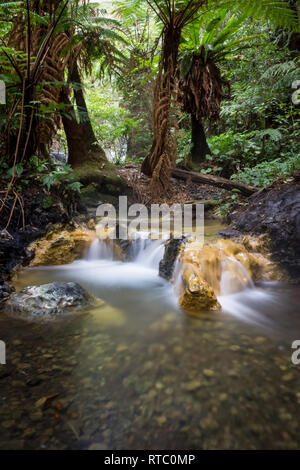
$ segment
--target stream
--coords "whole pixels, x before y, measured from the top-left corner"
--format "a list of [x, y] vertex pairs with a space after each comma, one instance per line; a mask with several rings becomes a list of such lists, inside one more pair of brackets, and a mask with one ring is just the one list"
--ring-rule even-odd
[[[234, 294], [226, 294], [226, 289], [218, 299], [222, 307], [221, 312], [209, 312], [200, 319], [190, 318], [179, 309], [173, 285], [158, 276], [158, 267], [164, 251], [164, 241], [139, 239], [133, 246], [133, 262], [114, 261], [112, 253], [107, 244], [95, 241], [81, 259], [69, 265], [29, 268], [20, 273], [15, 283], [17, 290], [29, 285], [58, 281], [75, 281], [105, 301], [104, 305], [89, 308], [73, 317], [46, 323], [30, 323], [0, 315], [0, 336], [7, 344], [7, 364], [0, 366], [0, 449], [18, 448], [32, 449], [297, 449], [300, 445], [300, 367], [291, 363], [291, 343], [300, 337], [300, 288], [296, 286], [273, 283], [263, 283]], [[220, 228], [210, 223], [206, 229], [206, 240], [212, 240]]]

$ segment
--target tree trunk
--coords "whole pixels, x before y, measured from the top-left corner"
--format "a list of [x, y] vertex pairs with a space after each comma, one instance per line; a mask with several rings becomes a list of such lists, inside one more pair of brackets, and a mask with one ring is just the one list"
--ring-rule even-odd
[[84, 132], [84, 136], [85, 144], [88, 149], [92, 151], [99, 150], [100, 147], [97, 141], [97, 139], [93, 130], [91, 122], [83, 92], [83, 88], [78, 68], [77, 62], [75, 60], [70, 74], [71, 82], [76, 83], [77, 87], [73, 88], [74, 92], [75, 99], [79, 116], [79, 121], [82, 128]]
[[236, 182], [221, 177], [209, 175], [205, 175], [200, 173], [178, 169], [173, 169], [171, 172], [172, 177], [185, 180], [189, 180], [189, 179], [193, 182], [201, 184], [205, 184], [209, 185], [223, 188], [228, 190], [237, 189], [246, 196], [250, 196], [259, 190], [258, 188], [241, 183]]
[[66, 111], [67, 115], [63, 112], [61, 114], [62, 121], [66, 136], [68, 148], [68, 163], [74, 168], [78, 168], [90, 163], [103, 164], [108, 163], [105, 153], [98, 144], [93, 146], [94, 141], [90, 135], [87, 139], [86, 128], [82, 122], [78, 122], [76, 119], [76, 115], [74, 107], [69, 98], [66, 90], [64, 89], [61, 93], [61, 102], [67, 105]]
[[200, 163], [205, 161], [205, 157], [207, 154], [211, 155], [211, 152], [207, 142], [205, 133], [203, 125], [201, 121], [197, 119], [195, 115], [191, 113], [192, 131], [192, 143], [191, 154], [193, 163]]
[[150, 155], [144, 161], [141, 169], [144, 174], [152, 177], [151, 184], [151, 188], [152, 192], [160, 193], [168, 189], [171, 168], [175, 166], [176, 158], [176, 137], [171, 131], [170, 112], [176, 87], [177, 67], [177, 61], [181, 29], [170, 25], [168, 30], [164, 33], [163, 54], [160, 69], [157, 79], [155, 94], [154, 111], [154, 139]]
[[[300, 35], [299, 31], [293, 31], [289, 32], [289, 31], [283, 28], [277, 28], [276, 33], [280, 37], [278, 43], [279, 48], [283, 48], [287, 46], [290, 51], [293, 58], [297, 58], [299, 56], [300, 46]], [[288, 2], [288, 6], [292, 11], [298, 18], [298, 24], [300, 17], [300, 7], [297, 0], [291, 0]], [[289, 35], [289, 39], [286, 45], [286, 36], [282, 36], [282, 31], [284, 31]]]
[[[7, 137], [8, 159], [13, 162], [17, 151], [16, 162], [26, 161], [36, 154], [48, 158], [51, 139], [55, 132], [55, 115], [46, 118], [39, 115], [39, 103], [48, 105], [50, 98], [55, 103], [59, 95], [59, 88], [50, 83], [63, 81], [65, 65], [64, 61], [69, 54], [65, 53], [62, 59], [60, 53], [66, 45], [64, 32], [55, 33], [51, 35], [42, 59], [38, 63], [37, 80], [32, 78], [33, 62], [29, 60], [28, 53], [31, 57], [37, 57], [43, 43], [51, 29], [55, 14], [60, 4], [60, 0], [45, 0], [28, 2], [30, 14], [43, 16], [49, 13], [48, 23], [31, 23], [31, 28], [28, 32], [27, 23], [27, 14], [20, 13], [13, 19], [13, 25], [8, 36], [8, 46], [16, 50], [21, 51], [27, 56], [27, 65], [26, 69], [21, 68], [21, 73], [26, 85], [20, 90], [22, 94], [24, 111], [22, 116], [21, 133], [18, 139], [18, 129], [9, 127]], [[47, 82], [40, 91], [38, 85]], [[29, 50], [26, 42], [29, 38]]]
[[75, 108], [71, 103], [66, 90], [63, 91], [62, 96], [62, 100], [67, 106], [67, 114], [72, 116], [72, 118], [62, 115], [62, 120], [66, 135], [68, 146], [68, 163], [74, 168], [78, 168], [90, 163], [102, 165], [108, 162], [104, 151], [98, 143], [92, 127], [85, 99], [83, 92], [81, 80], [78, 68], [77, 62], [74, 61], [72, 69], [69, 69], [69, 74], [71, 81], [77, 85], [74, 89], [74, 93], [79, 119], [77, 122]]

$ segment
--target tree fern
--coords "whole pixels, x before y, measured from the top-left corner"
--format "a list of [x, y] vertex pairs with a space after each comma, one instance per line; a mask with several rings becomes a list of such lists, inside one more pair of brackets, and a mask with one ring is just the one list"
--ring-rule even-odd
[[300, 27], [299, 20], [296, 13], [291, 9], [288, 1], [257, 0], [240, 0], [236, 1], [229, 1], [222, 4], [231, 11], [236, 11], [249, 17], [269, 22], [275, 27], [281, 27], [288, 30], [300, 31]]
[[271, 129], [264, 129], [256, 133], [257, 136], [262, 139], [267, 136], [268, 137], [269, 137], [271, 141], [276, 142], [280, 140], [282, 136], [282, 134], [278, 129], [274, 129], [270, 128]]
[[300, 70], [299, 65], [296, 60], [291, 60], [281, 63], [275, 64], [268, 68], [260, 78], [262, 81], [281, 77], [284, 75], [294, 75], [296, 71], [299, 75]]

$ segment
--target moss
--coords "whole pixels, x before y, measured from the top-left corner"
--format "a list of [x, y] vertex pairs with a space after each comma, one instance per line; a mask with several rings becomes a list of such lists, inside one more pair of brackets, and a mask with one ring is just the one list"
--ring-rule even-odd
[[121, 178], [116, 172], [114, 165], [109, 162], [106, 162], [101, 169], [98, 165], [86, 165], [74, 171], [75, 178], [83, 184], [83, 187], [81, 191], [83, 195], [83, 199], [88, 198], [95, 200], [96, 198], [100, 199], [100, 194], [107, 194], [115, 196], [124, 195], [130, 196], [131, 192], [126, 181]]
[[109, 167], [107, 168], [101, 168], [97, 165], [89, 164], [91, 165], [85, 165], [80, 168], [74, 169], [74, 175], [76, 179], [81, 182], [84, 186], [88, 186], [89, 184], [94, 183], [98, 185], [102, 185], [105, 176], [109, 176], [112, 172]]
[[106, 187], [102, 187], [104, 192], [100, 192], [94, 184], [90, 184], [82, 189], [81, 192], [81, 199], [84, 204], [91, 207], [96, 207], [101, 203], [108, 203], [113, 204], [116, 208], [118, 205], [118, 197], [112, 194], [110, 194], [106, 191]]
[[84, 204], [88, 206], [98, 206], [99, 202], [99, 193], [94, 185], [91, 184], [81, 189], [81, 199]]

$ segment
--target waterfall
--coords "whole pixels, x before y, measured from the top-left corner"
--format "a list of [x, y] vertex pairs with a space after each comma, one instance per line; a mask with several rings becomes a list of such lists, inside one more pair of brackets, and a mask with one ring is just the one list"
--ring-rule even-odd
[[213, 289], [224, 312], [252, 322], [258, 321], [256, 309], [251, 304], [259, 294], [246, 267], [232, 254], [225, 250], [227, 245], [217, 244], [200, 247], [192, 243], [188, 244], [182, 254], [177, 257], [174, 268], [172, 283], [168, 283], [159, 277], [159, 263], [163, 259], [166, 239], [152, 240], [150, 232], [135, 232], [129, 242], [126, 257], [128, 261], [117, 261], [114, 255], [114, 241], [101, 241], [97, 239], [92, 243], [82, 263], [89, 263], [89, 272], [86, 265], [82, 266], [86, 277], [91, 283], [100, 284], [107, 289], [123, 288], [140, 290], [141, 289], [150, 289], [149, 294], [154, 287], [157, 293], [160, 285], [162, 297], [167, 296], [170, 302], [178, 303], [184, 289], [186, 289], [183, 271], [187, 266], [192, 266], [192, 272], [200, 279], [204, 279]]
[[[224, 256], [219, 253], [212, 260], [211, 253], [216, 255], [214, 246], [208, 251], [210, 247], [206, 246], [202, 254], [199, 250], [198, 255], [203, 272], [207, 281], [212, 285], [218, 296], [222, 297], [240, 292], [246, 289], [253, 289], [254, 285], [250, 275], [244, 266], [236, 259], [232, 256]], [[164, 254], [164, 246], [167, 239], [151, 240], [151, 232], [136, 232], [132, 238], [130, 247], [128, 249], [128, 258], [130, 262], [156, 271], [158, 275], [159, 264]], [[91, 245], [85, 257], [85, 261], [93, 261], [100, 260], [113, 261], [114, 257], [113, 242], [96, 240]], [[182, 268], [182, 264], [178, 257], [175, 265], [173, 278], [174, 282], [174, 289], [177, 294], [182, 286], [181, 272]]]
[[219, 288], [220, 296], [230, 295], [241, 291], [248, 288], [253, 290], [254, 284], [250, 275], [244, 266], [239, 261], [232, 257], [229, 257], [222, 262], [222, 271]]
[[113, 260], [113, 251], [112, 246], [108, 243], [104, 241], [100, 241], [97, 239], [91, 244], [85, 257], [86, 262], [87, 261], [104, 260]]
[[[159, 264], [164, 254], [164, 246], [167, 239], [153, 240], [150, 238], [145, 239], [144, 235], [141, 237], [136, 237], [132, 242], [132, 247], [133, 261], [143, 266], [158, 270], [159, 268]], [[148, 238], [150, 235], [148, 233]]]
[[142, 250], [136, 259], [136, 262], [153, 269], [159, 269], [159, 264], [164, 254], [164, 241], [159, 240], [157, 241], [151, 241], [150, 245], [146, 246], [146, 247], [143, 252]]
[[148, 232], [137, 232], [133, 234], [131, 243], [128, 254], [129, 259], [133, 261], [139, 260], [143, 259], [143, 255], [148, 247], [151, 247], [152, 241], [150, 238], [150, 233]]
[[[71, 264], [60, 268], [59, 275], [62, 280], [68, 279], [81, 285], [94, 295], [121, 309], [125, 307], [136, 314], [140, 315], [141, 308], [144, 312], [170, 312], [178, 309], [177, 297], [173, 295], [173, 286], [159, 275], [159, 263], [164, 254], [164, 240], [151, 240], [151, 233], [135, 233], [131, 240], [122, 242], [114, 240], [102, 240], [96, 239], [90, 246], [83, 259], [75, 261]], [[122, 256], [124, 253], [125, 249], [126, 257]]]
[[[132, 238], [130, 246], [128, 249], [128, 259], [132, 262], [151, 269], [158, 271], [160, 262], [164, 254], [164, 246], [166, 239], [152, 240], [150, 237], [150, 232], [136, 232]], [[105, 260], [113, 261], [114, 257], [113, 246], [112, 247], [113, 241], [101, 241], [96, 239], [89, 248], [85, 258], [86, 261]]]
[[[217, 310], [236, 317], [243, 321], [263, 324], [258, 308], [261, 303], [273, 304], [272, 295], [256, 287], [251, 279], [250, 268], [256, 265], [251, 252], [247, 258], [247, 251], [241, 253], [242, 247], [234, 243], [221, 240], [211, 245], [200, 245], [191, 240], [187, 243], [175, 262], [171, 283], [159, 276], [159, 263], [163, 259], [166, 239], [152, 239], [153, 234], [145, 232], [136, 232], [132, 238], [123, 244], [112, 240], [94, 240], [83, 258], [68, 265], [30, 268], [32, 270], [38, 270], [44, 277], [46, 270], [51, 281], [55, 272], [55, 280], [78, 282], [96, 296], [122, 308], [123, 304], [133, 311], [138, 311], [142, 307], [152, 312], [155, 304], [160, 312], [163, 305], [166, 310], [178, 309], [180, 305], [187, 313], [190, 306], [198, 313]], [[215, 309], [213, 305], [203, 303], [203, 299], [211, 299], [213, 295], [217, 304]], [[126, 261], [120, 254], [121, 246], [126, 248]]]

